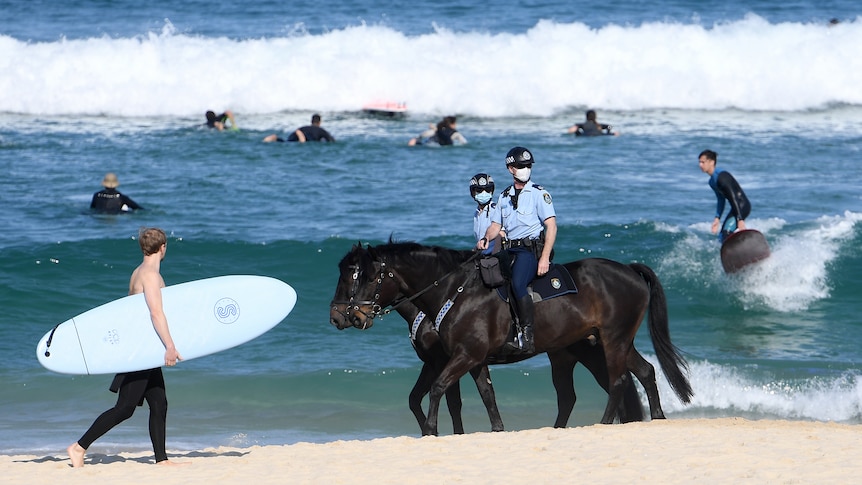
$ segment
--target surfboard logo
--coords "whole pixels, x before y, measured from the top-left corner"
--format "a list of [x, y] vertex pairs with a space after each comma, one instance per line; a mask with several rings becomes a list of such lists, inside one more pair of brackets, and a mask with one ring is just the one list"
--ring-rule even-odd
[[240, 315], [240, 308], [238, 303], [233, 299], [225, 297], [217, 301], [214, 307], [214, 315], [218, 321], [224, 324], [231, 324], [237, 321]]
[[119, 333], [117, 329], [111, 329], [104, 335], [103, 341], [110, 345], [116, 345], [120, 343]]

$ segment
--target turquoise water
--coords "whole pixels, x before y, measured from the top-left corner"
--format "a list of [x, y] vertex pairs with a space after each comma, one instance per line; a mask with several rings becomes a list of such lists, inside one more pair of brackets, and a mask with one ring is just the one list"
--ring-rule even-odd
[[[695, 398], [690, 406], [680, 404], [662, 379], [659, 384], [668, 418], [730, 416], [862, 422], [862, 321], [860, 155], [862, 124], [858, 6], [849, 2], [792, 5], [664, 2], [589, 11], [550, 3], [530, 9], [503, 3], [498, 16], [486, 16], [478, 4], [420, 6], [407, 12], [382, 2], [359, 2], [286, 16], [280, 4], [262, 2], [240, 13], [232, 2], [208, 9], [148, 3], [145, 7], [84, 2], [42, 13], [16, 2], [0, 4], [16, 20], [0, 30], [0, 171], [0, 355], [0, 452], [60, 452], [113, 402], [108, 376], [65, 376], [46, 371], [35, 361], [35, 344], [54, 324], [125, 294], [130, 273], [141, 257], [134, 237], [142, 224], [162, 226], [171, 236], [163, 273], [168, 285], [223, 274], [261, 274], [283, 279], [299, 292], [297, 307], [277, 328], [245, 345], [166, 370], [170, 404], [168, 447], [183, 449], [420, 434], [407, 405], [407, 395], [421, 367], [407, 340], [407, 323], [392, 314], [367, 331], [336, 331], [327, 321], [340, 259], [357, 240], [377, 245], [391, 237], [462, 249], [473, 245], [468, 178], [486, 171], [505, 187], [504, 155], [512, 145], [527, 145], [537, 158], [533, 177], [553, 194], [559, 222], [558, 262], [593, 256], [646, 263], [656, 270], [668, 295], [672, 338], [688, 357]], [[735, 175], [754, 204], [748, 225], [766, 234], [773, 256], [742, 275], [726, 276], [721, 269], [716, 239], [708, 233], [715, 203], [696, 158], [705, 147], [719, 152], [719, 163]], [[546, 357], [491, 371], [507, 430], [552, 425], [556, 408]], [[93, 216], [86, 208], [105, 171], [118, 172], [122, 190], [148, 210], [119, 217]], [[442, 115], [456, 113], [469, 145], [449, 148], [408, 148], [406, 141]], [[304, 125], [314, 111], [340, 142], [330, 145], [262, 144], [263, 136]], [[94, 444], [101, 450], [149, 450], [144, 410]], [[606, 398], [587, 373], [577, 370], [578, 398], [570, 426], [597, 423]], [[623, 135], [586, 141], [563, 134], [590, 107]], [[467, 431], [488, 431], [489, 421], [471, 382], [462, 383]], [[409, 115], [396, 121], [362, 116], [361, 105], [379, 98], [408, 102]], [[199, 128], [204, 110], [234, 109], [242, 131], [215, 134]], [[648, 358], [655, 358], [645, 329], [635, 343]], [[452, 432], [443, 412], [440, 433]]]

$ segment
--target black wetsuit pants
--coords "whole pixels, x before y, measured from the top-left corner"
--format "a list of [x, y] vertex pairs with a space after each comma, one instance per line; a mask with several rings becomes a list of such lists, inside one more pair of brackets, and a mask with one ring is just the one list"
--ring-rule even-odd
[[152, 369], [116, 375], [112, 391], [118, 385], [118, 399], [114, 407], [101, 414], [78, 441], [79, 445], [86, 450], [97, 439], [105, 434], [115, 426], [132, 416], [137, 406], [141, 406], [145, 399], [150, 409], [149, 422], [149, 432], [155, 455], [155, 462], [167, 460], [167, 456], [165, 448], [166, 430], [167, 403], [164, 380], [161, 368]]

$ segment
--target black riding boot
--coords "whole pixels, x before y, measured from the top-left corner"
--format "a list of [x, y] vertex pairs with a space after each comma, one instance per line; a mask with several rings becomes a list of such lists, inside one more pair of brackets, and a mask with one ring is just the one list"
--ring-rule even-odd
[[533, 332], [534, 308], [534, 303], [531, 296], [528, 294], [518, 300], [518, 307], [520, 324], [522, 332], [521, 351], [525, 353], [535, 353], [535, 346]]

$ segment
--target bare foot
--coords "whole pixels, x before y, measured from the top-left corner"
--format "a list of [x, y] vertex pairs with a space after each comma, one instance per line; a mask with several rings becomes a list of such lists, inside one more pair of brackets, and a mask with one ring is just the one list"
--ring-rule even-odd
[[165, 460], [158, 462], [155, 464], [162, 466], [182, 466], [189, 465], [192, 463], [186, 462], [177, 462], [169, 460]]
[[77, 442], [75, 442], [67, 448], [67, 452], [71, 461], [72, 467], [83, 467], [84, 463], [84, 458], [86, 450], [80, 446]]

